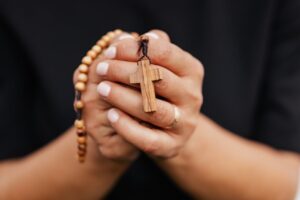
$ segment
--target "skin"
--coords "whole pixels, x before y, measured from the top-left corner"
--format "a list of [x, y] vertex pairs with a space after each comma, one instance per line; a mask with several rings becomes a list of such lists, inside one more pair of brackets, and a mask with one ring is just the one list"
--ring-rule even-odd
[[[199, 112], [202, 103], [201, 86], [204, 72], [202, 64], [195, 58], [169, 41], [169, 37], [162, 31], [153, 31], [158, 35], [159, 39], [150, 38], [149, 55], [154, 66], [163, 69], [163, 80], [155, 84], [156, 91], [160, 98], [157, 102], [158, 110], [155, 114], [143, 113], [142, 108], [142, 96], [133, 88], [123, 86], [128, 84], [128, 76], [137, 70], [137, 66], [135, 62], [139, 57], [136, 53], [138, 47], [136, 41], [129, 39], [112, 44], [116, 47], [117, 52], [114, 58], [106, 61], [110, 66], [106, 75], [101, 76], [106, 84], [110, 85], [111, 90], [108, 96], [102, 96], [103, 100], [114, 106], [114, 110], [119, 116], [118, 120], [112, 120], [111, 125], [116, 132], [132, 144], [148, 154], [152, 158], [184, 189], [197, 199], [255, 199], [259, 200], [274, 199], [282, 200], [293, 199], [296, 192], [299, 163], [299, 156], [293, 153], [276, 150], [261, 144], [245, 140], [222, 128]], [[174, 111], [173, 106], [177, 106], [181, 113], [180, 121], [171, 129], [165, 129], [174, 119]], [[136, 120], [141, 120], [156, 126], [150, 128], [142, 125]], [[123, 98], [118, 98], [120, 94]]]
[[[171, 43], [166, 33], [156, 30], [152, 30], [159, 38], [150, 37], [149, 48], [149, 56], [154, 66], [162, 69], [164, 80], [155, 83], [155, 88], [160, 100], [157, 101], [158, 111], [151, 114], [142, 112], [141, 96], [137, 85], [133, 86], [128, 83], [128, 76], [137, 70], [136, 60], [140, 57], [137, 55], [138, 45], [134, 39], [128, 38], [121, 40], [115, 40], [112, 45], [117, 49], [114, 57], [103, 55], [92, 64], [89, 75], [89, 83], [83, 97], [85, 108], [83, 115], [89, 135], [88, 151], [86, 163], [81, 166], [73, 156], [76, 151], [75, 138], [75, 131], [72, 127], [54, 141], [36, 152], [21, 159], [0, 162], [0, 199], [98, 199], [104, 197], [113, 186], [121, 174], [125, 172], [130, 163], [137, 158], [140, 151], [146, 152], [175, 182], [196, 199], [235, 199], [292, 200], [296, 190], [299, 165], [299, 159], [298, 155], [273, 149], [264, 145], [248, 141], [222, 128], [199, 112], [202, 104], [202, 94], [201, 90], [204, 73], [202, 63], [188, 53]], [[109, 68], [105, 75], [96, 74], [98, 62], [109, 62]], [[96, 92], [102, 82], [112, 87], [109, 94], [104, 96]], [[174, 106], [177, 106], [181, 114], [178, 124], [171, 128], [166, 128], [174, 121]], [[112, 114], [119, 116], [113, 120], [107, 115]], [[78, 72], [74, 72], [74, 82]], [[147, 125], [141, 124], [140, 121], [149, 123]]]

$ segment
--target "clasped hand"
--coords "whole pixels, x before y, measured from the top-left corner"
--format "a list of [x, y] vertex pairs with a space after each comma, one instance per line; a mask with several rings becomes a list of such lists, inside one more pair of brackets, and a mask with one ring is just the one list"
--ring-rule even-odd
[[[154, 83], [157, 99], [157, 111], [153, 113], [146, 113], [143, 111], [142, 96], [140, 92], [139, 85], [133, 85], [129, 83], [129, 79], [130, 75], [136, 72], [138, 67], [137, 65], [139, 45], [138, 41], [129, 34], [124, 34], [114, 40], [110, 46], [91, 66], [89, 73], [89, 81], [87, 84], [87, 88], [82, 98], [85, 103], [85, 108], [83, 114], [83, 118], [86, 124], [86, 128], [88, 133], [94, 140], [98, 144], [100, 153], [105, 157], [115, 160], [127, 161], [131, 161], [137, 157], [140, 151], [144, 152], [155, 158], [170, 158], [179, 154], [194, 131], [197, 125], [197, 121], [202, 102], [202, 84], [204, 73], [202, 64], [194, 57], [171, 42], [167, 34], [162, 31], [154, 30], [147, 33], [149, 40], [148, 54], [154, 68], [162, 69], [163, 79]], [[175, 108], [178, 108], [179, 115], [175, 125], [174, 123], [176, 112]], [[75, 70], [74, 77], [75, 82], [77, 72]]]

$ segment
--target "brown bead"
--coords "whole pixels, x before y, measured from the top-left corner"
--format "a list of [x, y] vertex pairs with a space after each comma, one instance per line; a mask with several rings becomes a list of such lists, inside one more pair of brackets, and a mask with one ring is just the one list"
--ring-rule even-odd
[[117, 29], [115, 31], [114, 29], [114, 33], [117, 35], [120, 35], [123, 31], [121, 29]]
[[79, 133], [85, 132], [85, 128], [80, 128], [76, 130], [78, 131], [76, 132], [81, 132]]
[[83, 129], [78, 129], [80, 130], [77, 130], [77, 136], [82, 137], [83, 136], [87, 136], [87, 133], [84, 131], [78, 131], [81, 130]]
[[86, 144], [86, 137], [84, 136], [79, 137], [77, 138], [77, 142], [80, 144]]
[[76, 101], [75, 104], [75, 108], [78, 109], [82, 109], [84, 107], [84, 103], [81, 101]]
[[86, 150], [79, 150], [78, 148], [77, 154], [80, 156], [84, 156], [86, 154]]
[[105, 41], [101, 39], [102, 40], [98, 40], [97, 45], [98, 45], [102, 48], [105, 48], [107, 46], [107, 42], [105, 42]]
[[85, 82], [87, 82], [88, 78], [87, 74], [83, 73], [80, 73], [78, 76], [78, 81]]
[[85, 64], [80, 64], [79, 67], [79, 72], [84, 73], [88, 73], [88, 66]]
[[84, 163], [85, 161], [85, 156], [83, 156], [77, 155], [78, 160], [80, 163]]
[[138, 39], [139, 35], [137, 32], [132, 32], [131, 35], [136, 39]]
[[87, 53], [87, 55], [91, 57], [93, 59], [95, 59], [97, 56], [97, 52], [93, 50], [89, 50]]
[[82, 120], [75, 120], [74, 124], [77, 129], [83, 129], [84, 127], [84, 121]]
[[87, 146], [86, 144], [78, 144], [77, 148], [81, 150], [86, 150]]
[[107, 33], [107, 35], [110, 39], [110, 40], [114, 39], [114, 38], [116, 34], [113, 32], [111, 31]]
[[110, 37], [108, 35], [104, 35], [101, 40], [105, 41], [106, 43], [110, 42]]
[[85, 83], [81, 82], [77, 82], [75, 85], [75, 89], [79, 91], [83, 91], [87, 88], [86, 87]]
[[82, 63], [88, 65], [90, 65], [92, 63], [93, 59], [89, 56], [84, 56], [82, 59]]
[[100, 52], [101, 54], [102, 48], [100, 46], [96, 45], [95, 44], [92, 48], [92, 50], [99, 54]]

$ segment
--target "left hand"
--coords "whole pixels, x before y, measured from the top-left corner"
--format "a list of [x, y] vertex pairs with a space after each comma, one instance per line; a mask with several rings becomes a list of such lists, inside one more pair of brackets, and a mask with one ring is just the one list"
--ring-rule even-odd
[[[115, 107], [108, 112], [108, 118], [116, 132], [129, 142], [150, 155], [159, 157], [168, 158], [176, 156], [180, 151], [196, 128], [200, 108], [202, 104], [202, 82], [204, 74], [204, 70], [202, 65], [198, 60], [188, 53], [170, 42], [167, 34], [161, 31], [154, 30], [149, 33], [149, 55], [153, 67], [162, 69], [164, 79], [154, 83], [157, 96], [157, 111], [153, 113], [145, 113], [143, 110], [141, 92], [135, 87], [129, 83], [129, 76], [137, 71], [138, 66], [136, 62], [139, 58], [138, 51], [138, 43], [134, 38], [127, 37], [112, 44], [110, 48], [105, 53], [107, 60], [105, 60], [106, 69], [101, 69], [101, 64], [98, 64], [99, 81], [104, 80], [98, 86], [98, 90], [104, 100]], [[178, 121], [174, 125], [175, 115], [175, 106], [177, 107], [180, 114]], [[156, 126], [154, 127], [144, 126], [138, 121], [143, 121]]]

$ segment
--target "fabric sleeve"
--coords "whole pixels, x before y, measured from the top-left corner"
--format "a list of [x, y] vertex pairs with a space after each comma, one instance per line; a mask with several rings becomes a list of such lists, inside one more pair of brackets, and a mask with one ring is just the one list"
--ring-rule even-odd
[[34, 123], [32, 115], [32, 106], [34, 102], [34, 94], [35, 92], [33, 74], [28, 65], [28, 60], [26, 60], [26, 56], [17, 39], [16, 35], [10, 30], [9, 25], [5, 23], [3, 18], [0, 18], [0, 58], [1, 62], [0, 85], [0, 130], [1, 134], [0, 145], [0, 160], [5, 159], [18, 157], [28, 153], [34, 149], [34, 142], [33, 131]]
[[300, 1], [296, 0], [284, 0], [279, 1], [278, 8], [274, 22], [272, 34], [272, 39], [270, 48], [270, 52], [267, 69], [265, 72], [265, 82], [263, 90], [262, 88], [260, 111], [257, 115], [257, 127], [256, 127], [254, 139], [258, 140], [277, 148], [300, 152], [300, 11]]

